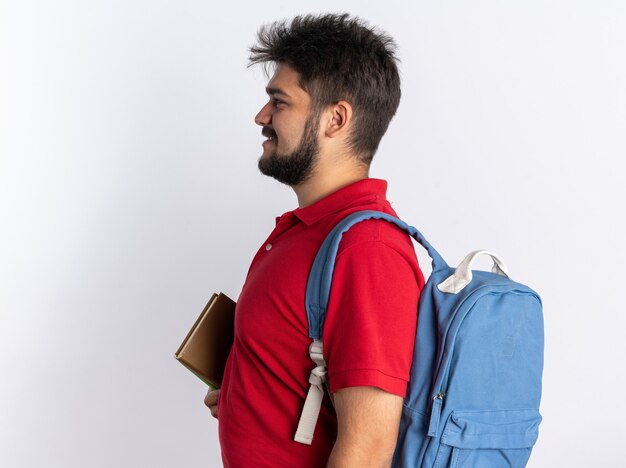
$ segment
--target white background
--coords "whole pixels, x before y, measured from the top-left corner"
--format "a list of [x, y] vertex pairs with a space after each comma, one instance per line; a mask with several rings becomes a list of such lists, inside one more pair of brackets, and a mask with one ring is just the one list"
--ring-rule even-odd
[[216, 423], [203, 405], [204, 385], [173, 359], [174, 352], [214, 289], [237, 298], [252, 255], [273, 227], [274, 217], [297, 206], [291, 190], [257, 173], [262, 138], [252, 119], [264, 100], [265, 77], [260, 69], [246, 69], [247, 50], [259, 25], [300, 12], [347, 11], [363, 16], [393, 34], [399, 45], [404, 98], [375, 159], [370, 175], [390, 180], [389, 196], [401, 216], [422, 230], [452, 264], [471, 250], [486, 247], [502, 255], [514, 277], [540, 291], [545, 305], [546, 353], [540, 434], [529, 467], [622, 467], [626, 345], [624, 341], [624, 169], [626, 117], [626, 3], [621, 1], [548, 1], [346, 2], [319, 1], [313, 9], [287, 1], [235, 2], [140, 0], [40, 1], [0, 2], [0, 464], [4, 467], [220, 467]]

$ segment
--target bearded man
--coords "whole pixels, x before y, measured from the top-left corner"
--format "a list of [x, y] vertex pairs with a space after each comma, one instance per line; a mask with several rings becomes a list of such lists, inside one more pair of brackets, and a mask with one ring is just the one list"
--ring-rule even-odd
[[386, 196], [387, 182], [369, 177], [369, 167], [381, 139], [397, 109], [401, 93], [394, 42], [390, 36], [349, 15], [302, 16], [263, 27], [251, 52], [250, 63], [273, 66], [273, 74], [266, 88], [269, 99], [254, 118], [266, 138], [258, 165], [261, 172], [294, 189], [299, 207], [278, 217], [276, 226], [253, 259], [235, 311], [235, 336], [221, 390], [209, 391], [204, 401], [218, 420], [223, 463], [227, 467], [341, 467], [390, 466], [396, 443], [403, 400], [409, 378], [416, 326], [416, 307], [424, 280], [408, 235], [383, 219], [360, 222], [344, 235], [338, 250], [324, 330], [324, 356], [328, 369], [329, 395], [325, 396], [311, 445], [293, 440], [309, 386], [310, 368], [308, 327], [304, 297], [309, 270], [323, 239], [341, 219], [359, 210], [377, 210], [396, 216]]

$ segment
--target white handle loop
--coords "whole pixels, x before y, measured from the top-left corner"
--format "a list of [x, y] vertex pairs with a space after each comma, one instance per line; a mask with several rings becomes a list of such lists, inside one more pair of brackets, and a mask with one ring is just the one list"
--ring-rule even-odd
[[437, 286], [440, 291], [448, 293], [456, 294], [462, 290], [465, 286], [471, 282], [472, 278], [472, 264], [478, 256], [485, 255], [489, 255], [492, 259], [494, 263], [491, 272], [504, 276], [508, 278], [509, 276], [507, 269], [503, 262], [494, 254], [485, 250], [478, 250], [469, 253], [456, 269], [454, 274], [449, 277]]

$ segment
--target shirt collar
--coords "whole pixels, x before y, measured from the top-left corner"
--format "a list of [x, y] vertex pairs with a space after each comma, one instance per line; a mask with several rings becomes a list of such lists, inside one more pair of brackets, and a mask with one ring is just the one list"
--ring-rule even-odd
[[343, 210], [353, 204], [361, 204], [365, 201], [370, 200], [386, 200], [387, 181], [380, 179], [366, 178], [353, 183], [338, 190], [310, 205], [303, 208], [299, 208], [291, 212], [301, 221], [307, 226], [316, 222], [326, 216]]

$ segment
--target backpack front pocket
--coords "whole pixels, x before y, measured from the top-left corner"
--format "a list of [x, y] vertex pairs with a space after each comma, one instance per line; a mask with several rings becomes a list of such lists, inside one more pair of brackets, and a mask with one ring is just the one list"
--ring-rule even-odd
[[480, 411], [452, 412], [447, 422], [441, 437], [441, 444], [434, 467], [465, 468], [508, 468], [517, 468], [525, 466], [538, 436], [538, 427], [542, 418], [537, 410], [504, 410], [500, 411]]

